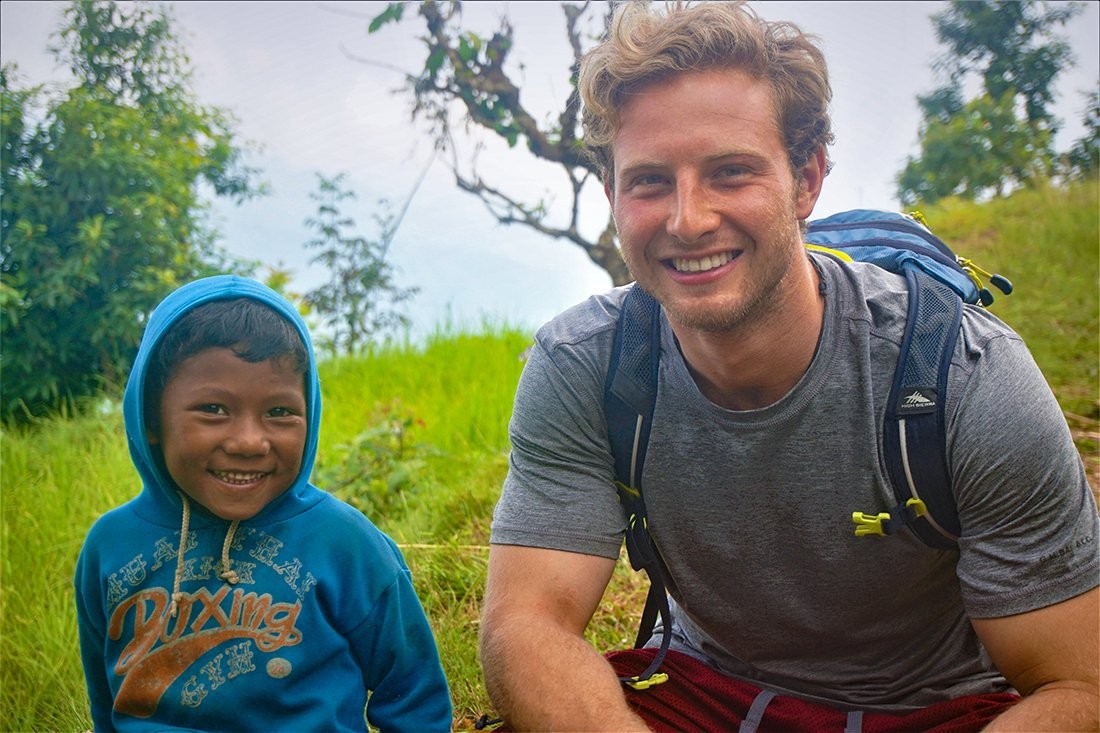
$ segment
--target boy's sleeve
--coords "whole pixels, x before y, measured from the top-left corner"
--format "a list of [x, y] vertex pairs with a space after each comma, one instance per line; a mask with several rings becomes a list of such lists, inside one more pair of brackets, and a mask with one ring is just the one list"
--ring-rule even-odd
[[412, 584], [408, 568], [398, 572], [394, 581], [382, 595], [370, 616], [351, 633], [352, 647], [362, 669], [366, 686], [371, 692], [367, 708], [367, 718], [370, 724], [383, 733], [390, 731], [450, 731], [452, 722], [452, 707], [448, 685], [441, 664], [435, 638]]
[[90, 566], [95, 564], [89, 562], [85, 552], [81, 553], [77, 563], [75, 578], [75, 602], [82, 662], [93, 724], [95, 731], [115, 731], [112, 718], [113, 696], [108, 680], [105, 657], [105, 622], [98, 575]]

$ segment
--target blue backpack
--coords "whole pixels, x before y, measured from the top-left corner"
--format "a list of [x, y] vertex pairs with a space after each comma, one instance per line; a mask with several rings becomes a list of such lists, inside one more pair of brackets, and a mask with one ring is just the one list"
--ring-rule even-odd
[[[992, 275], [956, 254], [924, 225], [921, 215], [855, 209], [809, 223], [805, 238], [808, 249], [826, 252], [842, 260], [869, 262], [906, 277], [909, 295], [907, 321], [883, 427], [883, 450], [896, 501], [892, 508], [870, 514], [856, 511], [852, 516], [857, 536], [892, 535], [907, 527], [926, 544], [935, 549], [955, 549], [960, 527], [946, 459], [944, 408], [948, 371], [962, 316], [962, 303], [989, 305], [994, 298], [981, 279], [985, 277], [1006, 295], [1012, 291], [1011, 282], [999, 275]], [[632, 568], [646, 571], [651, 583], [635, 647], [642, 647], [650, 637], [659, 613], [665, 630], [659, 652], [644, 673], [620, 681], [638, 690], [666, 681], [667, 675], [657, 672], [670, 644], [671, 617], [661, 561], [649, 534], [641, 480], [656, 398], [660, 347], [660, 306], [653, 297], [635, 285], [623, 299], [603, 397], [618, 494], [629, 516], [625, 540]]]

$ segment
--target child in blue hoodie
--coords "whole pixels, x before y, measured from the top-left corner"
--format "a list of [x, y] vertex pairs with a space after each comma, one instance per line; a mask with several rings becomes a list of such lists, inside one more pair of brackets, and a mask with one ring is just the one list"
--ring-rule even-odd
[[281, 731], [334, 730], [431, 731], [450, 730], [452, 707], [434, 639], [398, 547], [358, 511], [308, 483], [317, 447], [321, 408], [316, 364], [306, 326], [291, 303], [258, 282], [232, 276], [214, 276], [185, 285], [167, 297], [151, 316], [124, 393], [124, 415], [129, 449], [144, 486], [138, 497], [102, 516], [90, 530], [78, 560], [75, 582], [81, 653], [96, 730], [200, 729]]

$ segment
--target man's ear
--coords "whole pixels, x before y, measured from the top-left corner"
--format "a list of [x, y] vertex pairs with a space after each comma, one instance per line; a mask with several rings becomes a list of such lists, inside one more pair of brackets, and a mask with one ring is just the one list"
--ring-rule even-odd
[[159, 445], [159, 437], [156, 433], [152, 428], [147, 428], [146, 433], [147, 443], [150, 445]]
[[799, 220], [805, 220], [809, 218], [821, 193], [824, 179], [827, 173], [827, 158], [823, 145], [809, 158], [797, 172], [798, 193], [796, 199], [796, 213]]

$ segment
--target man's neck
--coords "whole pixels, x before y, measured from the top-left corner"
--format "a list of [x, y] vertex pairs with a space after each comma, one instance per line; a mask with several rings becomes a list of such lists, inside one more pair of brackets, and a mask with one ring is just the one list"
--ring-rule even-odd
[[813, 359], [823, 327], [825, 304], [817, 270], [807, 258], [804, 270], [794, 272], [781, 300], [764, 315], [736, 330], [718, 333], [687, 329], [672, 325], [689, 370], [704, 396], [719, 406], [733, 410], [747, 410], [764, 408], [778, 401], [790, 391], [808, 369]]

